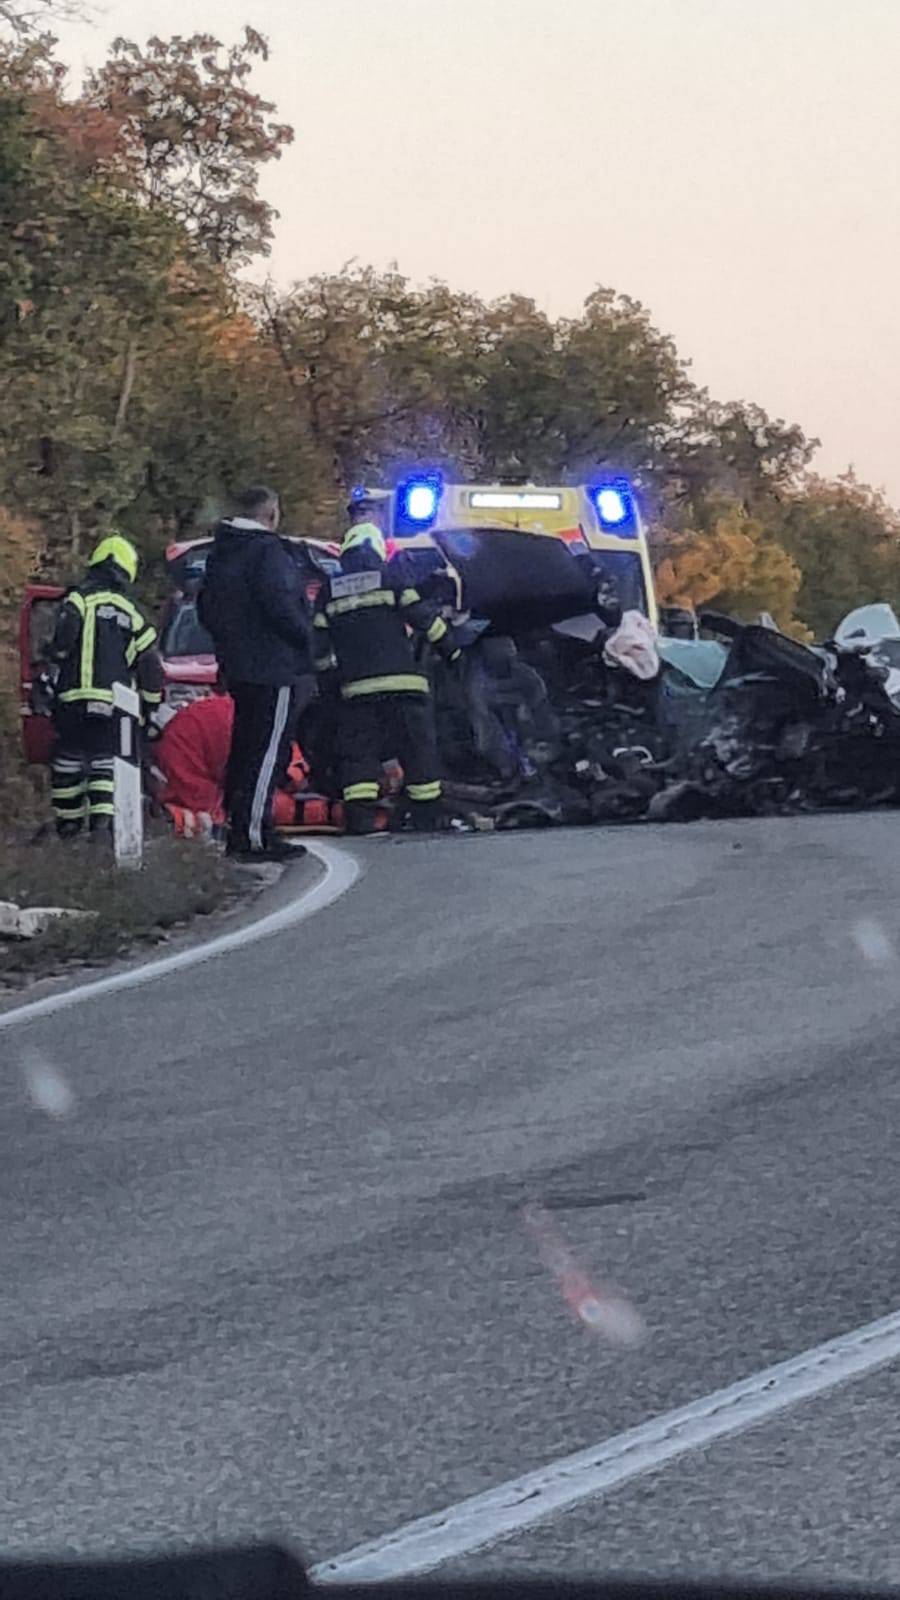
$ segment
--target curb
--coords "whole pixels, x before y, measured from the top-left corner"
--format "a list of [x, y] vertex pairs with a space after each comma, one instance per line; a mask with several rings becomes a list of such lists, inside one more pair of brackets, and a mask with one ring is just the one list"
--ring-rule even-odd
[[181, 950], [72, 987], [62, 989], [36, 1000], [0, 1011], [0, 1031], [54, 1014], [122, 990], [130, 989], [230, 953], [246, 945], [294, 927], [333, 903], [351, 888], [363, 870], [360, 862], [352, 855], [331, 845], [310, 841], [307, 845], [308, 854], [317, 859], [325, 870], [318, 880], [282, 906], [259, 917], [251, 917], [236, 928]]

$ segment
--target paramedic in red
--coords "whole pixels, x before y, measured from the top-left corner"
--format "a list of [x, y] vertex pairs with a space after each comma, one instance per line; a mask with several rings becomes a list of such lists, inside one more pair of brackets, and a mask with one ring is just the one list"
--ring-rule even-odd
[[282, 857], [292, 850], [272, 832], [272, 796], [288, 765], [297, 717], [315, 692], [306, 604], [300, 573], [279, 533], [280, 507], [277, 492], [263, 486], [247, 489], [236, 501], [235, 514], [218, 524], [198, 602], [199, 617], [212, 636], [221, 669], [234, 702], [234, 721], [224, 796], [230, 821], [228, 852], [241, 857]]
[[[219, 683], [214, 693], [197, 699], [170, 717], [153, 749], [153, 764], [162, 783], [156, 797], [166, 808], [177, 832], [188, 836], [209, 834], [225, 824], [224, 793], [234, 717], [234, 702]], [[293, 826], [297, 816], [296, 795], [305, 788], [308, 774], [300, 749], [294, 744], [285, 790], [278, 788], [273, 798], [273, 821], [276, 826]]]

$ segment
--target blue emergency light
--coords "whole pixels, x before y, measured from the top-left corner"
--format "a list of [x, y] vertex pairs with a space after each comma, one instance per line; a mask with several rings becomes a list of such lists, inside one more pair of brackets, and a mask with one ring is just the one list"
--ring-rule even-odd
[[437, 506], [438, 494], [436, 489], [430, 484], [418, 483], [409, 488], [406, 497], [406, 513], [410, 520], [420, 523], [427, 523], [433, 520]]
[[593, 486], [589, 492], [597, 513], [598, 520], [603, 530], [624, 537], [634, 537], [638, 534], [637, 511], [631, 487], [625, 479], [619, 478]]
[[441, 481], [437, 474], [418, 474], [399, 485], [396, 494], [396, 529], [397, 533], [422, 531], [435, 521], [441, 494]]

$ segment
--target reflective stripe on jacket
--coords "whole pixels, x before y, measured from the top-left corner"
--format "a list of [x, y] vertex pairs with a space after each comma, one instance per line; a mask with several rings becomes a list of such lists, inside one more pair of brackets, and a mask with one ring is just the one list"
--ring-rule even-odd
[[161, 664], [155, 647], [157, 634], [138, 605], [100, 568], [96, 582], [89, 579], [66, 595], [58, 615], [53, 639], [48, 652], [49, 660], [58, 666], [57, 697], [60, 705], [111, 707], [115, 683], [139, 687], [144, 704], [149, 707], [160, 704], [163, 679]]
[[429, 681], [418, 660], [410, 629], [442, 653], [451, 656], [456, 648], [452, 632], [436, 604], [423, 598], [410, 580], [402, 558], [384, 563], [370, 545], [360, 545], [342, 553], [340, 575], [329, 577], [319, 596], [313, 624], [315, 660], [319, 672], [337, 671], [344, 699], [353, 699], [368, 695], [430, 693]]

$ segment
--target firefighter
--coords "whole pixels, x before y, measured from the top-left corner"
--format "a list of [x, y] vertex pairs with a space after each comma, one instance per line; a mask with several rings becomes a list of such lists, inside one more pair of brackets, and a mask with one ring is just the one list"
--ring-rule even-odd
[[341, 547], [341, 574], [328, 578], [319, 596], [314, 619], [315, 655], [318, 672], [335, 680], [339, 689], [338, 752], [348, 832], [359, 834], [375, 832], [384, 756], [395, 755], [403, 767], [413, 826], [419, 831], [431, 831], [438, 823], [441, 796], [434, 717], [429, 680], [417, 656], [409, 629], [413, 629], [447, 659], [454, 660], [460, 655], [453, 633], [435, 605], [424, 600], [412, 583], [402, 556], [388, 563], [384, 533], [373, 520], [357, 520], [366, 513], [358, 501], [351, 506], [351, 525]]
[[138, 570], [138, 555], [130, 542], [117, 534], [102, 539], [92, 554], [84, 581], [68, 591], [62, 603], [46, 658], [45, 686], [51, 694], [57, 743], [51, 770], [51, 795], [58, 835], [66, 840], [80, 834], [86, 813], [91, 834], [112, 832], [114, 757], [118, 749], [118, 724], [113, 705], [113, 686], [117, 683], [138, 688], [146, 717], [160, 706], [163, 679], [162, 666], [156, 647], [156, 632], [132, 596]]

